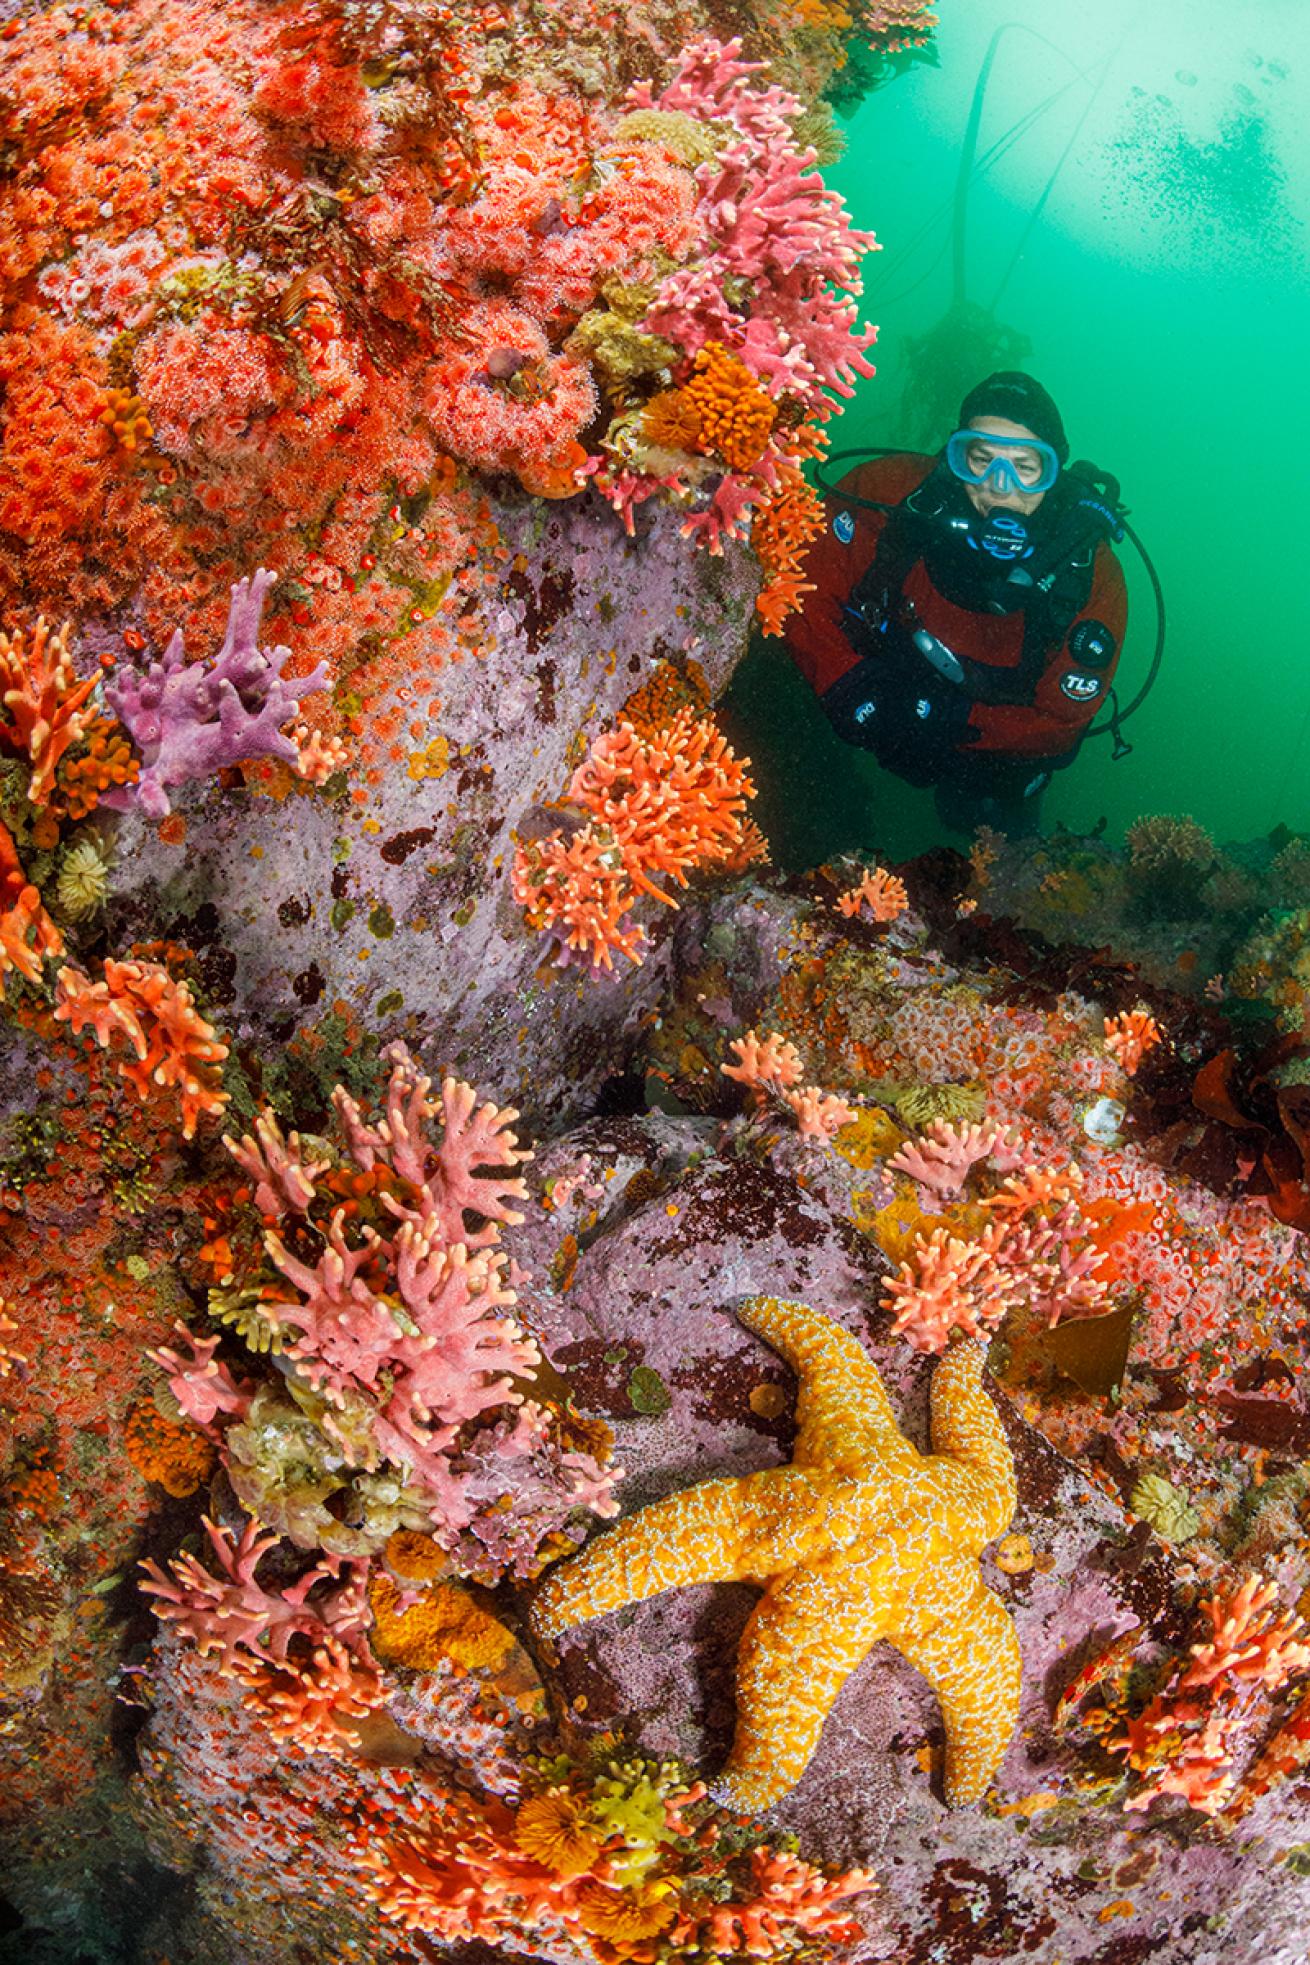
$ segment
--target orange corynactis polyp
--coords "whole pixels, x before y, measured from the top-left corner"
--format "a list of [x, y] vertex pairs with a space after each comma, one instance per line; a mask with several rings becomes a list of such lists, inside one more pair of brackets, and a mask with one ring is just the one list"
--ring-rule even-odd
[[735, 471], [749, 471], [759, 462], [768, 444], [777, 415], [776, 405], [747, 366], [720, 343], [708, 343], [696, 357], [692, 378], [681, 392], [694, 409], [700, 423], [700, 449], [717, 453]]
[[564, 1879], [575, 1877], [589, 1870], [599, 1855], [604, 1838], [588, 1820], [579, 1801], [564, 1788], [553, 1788], [544, 1794], [527, 1798], [520, 1806], [515, 1817], [515, 1840], [525, 1853]]
[[163, 1487], [174, 1498], [186, 1498], [210, 1479], [217, 1459], [215, 1446], [193, 1425], [166, 1419], [150, 1400], [144, 1400], [130, 1407], [124, 1426], [124, 1444], [129, 1461], [142, 1477]]

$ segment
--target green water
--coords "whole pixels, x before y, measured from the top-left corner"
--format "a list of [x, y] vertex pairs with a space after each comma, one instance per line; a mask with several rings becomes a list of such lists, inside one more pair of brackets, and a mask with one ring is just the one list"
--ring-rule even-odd
[[[866, 316], [879, 324], [878, 369], [833, 427], [835, 448], [870, 443], [939, 447], [965, 388], [995, 366], [1026, 366], [1054, 393], [1074, 450], [1115, 473], [1167, 594], [1168, 636], [1164, 668], [1149, 701], [1124, 729], [1133, 754], [1114, 764], [1108, 738], [1092, 739], [1046, 795], [1043, 822], [1088, 831], [1104, 818], [1113, 837], [1143, 812], [1188, 811], [1222, 838], [1250, 838], [1278, 825], [1310, 827], [1310, 0], [941, 0], [937, 67], [919, 65], [864, 101], [847, 123], [848, 152], [826, 175], [884, 249], [865, 262]], [[905, 855], [941, 838], [930, 801], [834, 738], [778, 640], [755, 650], [732, 693], [728, 712], [764, 786], [760, 817], [783, 864], [804, 864], [847, 846]], [[964, 236], [964, 294], [986, 329], [980, 348], [935, 360], [921, 348], [955, 299], [953, 211], [959, 158], [980, 68], [998, 29], [1012, 23], [996, 50], [985, 96]], [[1124, 543], [1132, 612], [1118, 683], [1125, 702], [1144, 678], [1154, 639], [1154, 605], [1139, 561]], [[987, 335], [1004, 331], [1032, 344], [1017, 362], [1013, 338], [989, 360]]]

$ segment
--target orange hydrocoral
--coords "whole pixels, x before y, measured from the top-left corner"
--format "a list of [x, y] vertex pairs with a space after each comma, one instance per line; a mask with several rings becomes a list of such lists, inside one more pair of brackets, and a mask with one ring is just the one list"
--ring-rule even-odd
[[67, 1022], [76, 1035], [89, 1025], [102, 1049], [120, 1040], [135, 1054], [118, 1062], [118, 1074], [134, 1087], [144, 1101], [155, 1087], [180, 1089], [183, 1138], [192, 1138], [200, 1115], [219, 1113], [230, 1096], [219, 1088], [218, 1067], [229, 1052], [210, 1023], [196, 1010], [188, 983], [175, 980], [165, 968], [151, 961], [105, 959], [104, 980], [94, 983], [82, 972], [68, 965], [58, 972], [56, 1020]]
[[739, 845], [745, 803], [754, 793], [747, 762], [736, 758], [711, 716], [697, 718], [684, 708], [667, 728], [644, 739], [626, 722], [599, 739], [570, 782], [569, 797], [611, 830], [621, 846], [626, 870], [634, 888], [672, 906], [677, 903], [650, 878], [653, 873], [669, 876], [685, 888], [689, 868], [719, 860]]
[[438, 1805], [424, 1808], [420, 1818], [381, 1842], [359, 1848], [353, 1859], [365, 1874], [364, 1893], [386, 1916], [405, 1927], [445, 1941], [475, 1938], [490, 1940], [533, 1926], [543, 1916], [571, 1911], [576, 1904], [578, 1883], [548, 1867], [517, 1845], [514, 1813], [497, 1798], [481, 1801], [454, 1793], [434, 1797]]
[[304, 1660], [288, 1657], [280, 1666], [239, 1663], [232, 1674], [247, 1686], [246, 1702], [277, 1742], [298, 1747], [302, 1752], [344, 1756], [359, 1750], [360, 1737], [356, 1722], [384, 1705], [391, 1694], [377, 1668], [353, 1654], [340, 1642], [331, 1638]]
[[717, 453], [732, 469], [745, 472], [753, 468], [764, 454], [778, 413], [775, 402], [759, 384], [750, 368], [721, 344], [711, 341], [696, 355], [692, 376], [681, 392], [699, 424], [699, 447]]
[[721, 864], [724, 872], [734, 874], [744, 872], [751, 866], [769, 864], [771, 856], [767, 841], [753, 820], [747, 818], [743, 825], [740, 845], [734, 850], [724, 855]]
[[616, 951], [640, 964], [645, 936], [642, 927], [627, 921], [635, 898], [618, 842], [608, 833], [588, 825], [566, 842], [561, 836], [518, 846], [511, 873], [511, 889], [534, 929], [554, 929], [568, 949], [584, 953], [594, 966], [610, 970]]
[[866, 872], [858, 885], [838, 896], [836, 904], [843, 915], [849, 918], [858, 914], [862, 906], [867, 905], [875, 922], [888, 922], [898, 917], [908, 905], [908, 893], [903, 881], [880, 866]]
[[776, 1032], [766, 1032], [762, 1039], [752, 1027], [740, 1038], [731, 1040], [729, 1048], [736, 1054], [738, 1061], [735, 1065], [722, 1065], [722, 1074], [753, 1089], [768, 1086], [781, 1088], [799, 1083], [802, 1073], [802, 1062], [796, 1047]]
[[692, 867], [723, 864], [744, 846], [744, 802], [755, 793], [744, 761], [736, 758], [711, 717], [696, 717], [684, 707], [667, 727], [643, 735], [627, 721], [599, 739], [570, 782], [567, 797], [591, 819], [567, 841], [561, 833], [519, 845], [511, 872], [511, 889], [535, 927], [555, 929], [569, 949], [585, 952], [594, 966], [610, 969], [616, 949], [639, 963], [645, 933], [626, 917], [643, 893], [676, 908], [677, 902], [651, 876], [666, 875], [685, 888]]
[[79, 681], [74, 673], [69, 654], [67, 624], [52, 636], [43, 617], [38, 619], [31, 635], [0, 633], [0, 698], [5, 714], [0, 724], [0, 737], [12, 751], [28, 759], [33, 769], [26, 795], [33, 806], [46, 805], [54, 785], [56, 769], [65, 751], [84, 736], [96, 713], [86, 706], [100, 679], [98, 671]]
[[62, 935], [43, 907], [38, 889], [26, 884], [19, 890], [15, 899], [0, 915], [0, 1001], [4, 1000], [4, 976], [13, 970], [30, 982], [39, 982], [44, 958], [60, 956], [64, 947]]
[[729, 1901], [711, 1911], [703, 1942], [707, 1950], [723, 1954], [743, 1952], [752, 1957], [771, 1957], [798, 1930], [808, 1936], [843, 1943], [860, 1936], [859, 1924], [835, 1911], [840, 1901], [876, 1887], [873, 1872], [856, 1868], [830, 1878], [793, 1853], [758, 1848], [751, 1852], [751, 1880], [757, 1894], [748, 1902]]
[[1161, 1041], [1163, 1034], [1153, 1016], [1144, 1011], [1134, 1010], [1104, 1019], [1105, 1047], [1116, 1059], [1127, 1076], [1133, 1076], [1146, 1053]]
[[1310, 1650], [1301, 1621], [1294, 1614], [1271, 1615], [1278, 1598], [1277, 1585], [1254, 1574], [1201, 1603], [1210, 1627], [1210, 1639], [1190, 1646], [1187, 1663], [1178, 1659], [1148, 1707], [1126, 1723], [1126, 1732], [1106, 1742], [1111, 1751], [1125, 1754], [1129, 1767], [1148, 1778], [1124, 1803], [1128, 1810], [1143, 1810], [1157, 1797], [1178, 1794], [1197, 1812], [1214, 1815], [1233, 1797], [1235, 1755], [1242, 1726], [1259, 1694], [1274, 1693], [1310, 1668]]
[[134, 783], [139, 775], [140, 763], [121, 724], [114, 720], [95, 713], [85, 724], [81, 737], [85, 747], [65, 753], [57, 769], [55, 804], [60, 805], [72, 820], [81, 820], [98, 805], [100, 793], [115, 786]]
[[143, 1478], [159, 1485], [176, 1498], [188, 1497], [211, 1478], [217, 1458], [215, 1447], [194, 1425], [167, 1420], [149, 1399], [131, 1406], [124, 1424], [124, 1443], [128, 1458]]
[[774, 490], [754, 511], [751, 527], [751, 544], [766, 574], [766, 583], [755, 603], [768, 635], [780, 634], [783, 620], [800, 606], [803, 595], [812, 590], [812, 584], [801, 579], [807, 548], [825, 527], [823, 501], [794, 464], [780, 468]]

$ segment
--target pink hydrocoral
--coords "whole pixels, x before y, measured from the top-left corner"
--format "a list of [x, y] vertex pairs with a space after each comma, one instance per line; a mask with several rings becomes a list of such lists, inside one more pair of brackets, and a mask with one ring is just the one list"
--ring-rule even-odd
[[882, 1305], [896, 1313], [891, 1334], [904, 1335], [915, 1350], [940, 1352], [953, 1333], [972, 1338], [992, 1330], [1020, 1299], [1006, 1271], [997, 1260], [1001, 1231], [993, 1227], [976, 1241], [966, 1241], [939, 1227], [915, 1246], [910, 1259], [901, 1264], [899, 1275], [886, 1283]]
[[148, 1355], [168, 1373], [170, 1388], [180, 1408], [195, 1424], [209, 1432], [219, 1416], [243, 1418], [250, 1404], [249, 1387], [238, 1386], [225, 1364], [215, 1356], [219, 1343], [218, 1338], [202, 1339], [179, 1322], [174, 1333], [192, 1351], [190, 1359], [171, 1347], [162, 1347]]
[[[397, 1505], [409, 1527], [428, 1526], [463, 1569], [494, 1583], [506, 1570], [534, 1574], [542, 1544], [572, 1539], [579, 1512], [613, 1513], [613, 1472], [585, 1428], [573, 1431], [568, 1414], [526, 1399], [524, 1385], [541, 1363], [537, 1346], [512, 1319], [514, 1268], [497, 1244], [503, 1226], [521, 1221], [526, 1189], [520, 1168], [532, 1158], [511, 1129], [515, 1111], [478, 1100], [473, 1088], [448, 1076], [438, 1093], [402, 1044], [383, 1053], [391, 1068], [379, 1110], [368, 1109], [340, 1086], [331, 1101], [346, 1150], [285, 1133], [269, 1110], [229, 1152], [250, 1183], [233, 1197], [261, 1216], [257, 1247], [234, 1254], [226, 1239], [219, 1274], [227, 1284], [239, 1270], [263, 1349], [275, 1349], [282, 1383], [321, 1441], [317, 1449], [355, 1505], [341, 1536], [353, 1553], [378, 1544]], [[218, 1339], [194, 1339], [195, 1361], [160, 1352], [177, 1401], [216, 1438], [223, 1461], [246, 1450], [227, 1440], [229, 1422], [247, 1416], [254, 1387], [238, 1383], [214, 1357]], [[300, 1546], [332, 1545], [329, 1522]], [[232, 1476], [244, 1496], [244, 1471]]]
[[810, 1085], [782, 1092], [782, 1099], [796, 1117], [799, 1133], [804, 1137], [830, 1139], [844, 1126], [854, 1121], [857, 1116], [856, 1110], [835, 1094], [825, 1092], [820, 1086]]
[[[355, 1248], [345, 1239], [344, 1210], [336, 1211], [325, 1248], [314, 1265], [301, 1261], [272, 1229], [264, 1237], [268, 1255], [298, 1297], [263, 1300], [260, 1313], [280, 1332], [283, 1355], [332, 1407], [349, 1409], [344, 1425], [355, 1424], [359, 1396], [370, 1399], [371, 1431], [379, 1455], [406, 1464], [439, 1503], [449, 1525], [463, 1527], [467, 1505], [445, 1457], [462, 1423], [495, 1407], [520, 1400], [512, 1381], [540, 1363], [538, 1350], [501, 1311], [512, 1307], [517, 1294], [504, 1286], [504, 1254], [443, 1245], [440, 1221], [429, 1215], [420, 1226], [407, 1219], [390, 1243], [367, 1227]], [[384, 1289], [375, 1288], [368, 1277], [386, 1277]], [[324, 1424], [336, 1431], [330, 1412]]]
[[919, 1140], [906, 1142], [888, 1162], [889, 1170], [905, 1173], [922, 1185], [947, 1198], [958, 1194], [973, 1166], [994, 1156], [998, 1148], [1004, 1153], [1007, 1136], [1006, 1127], [992, 1121], [969, 1123], [961, 1132], [951, 1121], [939, 1118], [933, 1121]]
[[884, 1289], [883, 1305], [896, 1313], [892, 1331], [921, 1351], [940, 1352], [955, 1332], [971, 1337], [992, 1332], [1010, 1310], [1024, 1304], [1045, 1314], [1052, 1325], [1069, 1313], [1085, 1314], [1101, 1307], [1108, 1287], [1097, 1273], [1105, 1257], [1090, 1240], [1088, 1226], [1074, 1200], [1082, 1178], [1074, 1165], [1050, 1168], [1023, 1167], [984, 1202], [993, 1215], [982, 1235], [966, 1241], [942, 1226], [917, 1244]]
[[135, 1088], [144, 1101], [158, 1088], [180, 1091], [182, 1135], [190, 1140], [201, 1116], [218, 1114], [230, 1096], [219, 1087], [218, 1067], [229, 1052], [210, 1023], [196, 1010], [188, 983], [174, 979], [162, 965], [151, 961], [105, 959], [103, 981], [93, 983], [83, 972], [68, 965], [58, 972], [56, 1020], [66, 1021], [76, 1035], [89, 1025], [100, 1048], [126, 1047], [132, 1055], [119, 1061], [118, 1074]]
[[172, 1559], [167, 1574], [151, 1560], [144, 1561], [143, 1592], [155, 1599], [156, 1614], [196, 1647], [202, 1657], [217, 1657], [219, 1673], [246, 1686], [248, 1701], [277, 1740], [308, 1752], [337, 1751], [359, 1744], [352, 1723], [385, 1702], [384, 1682], [368, 1647], [367, 1566], [326, 1559], [276, 1595], [259, 1583], [254, 1572], [279, 1539], [246, 1520], [240, 1536], [206, 1518], [204, 1523], [219, 1571], [216, 1575], [190, 1554]]
[[702, 237], [708, 246], [693, 264], [671, 275], [659, 292], [644, 324], [694, 355], [711, 340], [723, 343], [743, 360], [775, 395], [795, 396], [810, 414], [824, 419], [834, 408], [825, 391], [851, 396], [856, 376], [874, 373], [862, 351], [875, 339], [876, 329], [856, 327], [859, 256], [876, 245], [872, 235], [851, 228], [840, 199], [813, 169], [815, 154], [798, 148], [790, 125], [801, 103], [779, 87], [755, 86], [766, 65], [741, 60], [741, 42], [703, 41], [687, 49], [672, 80], [657, 98], [647, 83], [636, 86], [629, 97], [634, 106], [686, 114], [730, 130], [730, 141], [696, 171]]
[[[430, 1099], [432, 1084], [402, 1044], [395, 1043], [382, 1053], [392, 1066], [385, 1095], [383, 1116], [369, 1123], [344, 1087], [335, 1089], [332, 1100], [356, 1163], [365, 1173], [383, 1161], [420, 1192], [421, 1198], [412, 1211], [391, 1200], [391, 1212], [418, 1225], [436, 1220], [438, 1234], [449, 1243], [461, 1242], [470, 1250], [488, 1247], [498, 1239], [498, 1225], [517, 1225], [524, 1217], [512, 1204], [528, 1197], [523, 1177], [511, 1170], [531, 1162], [533, 1153], [521, 1147], [512, 1128], [518, 1111], [478, 1102], [474, 1088], [449, 1076], [442, 1080], [439, 1104]], [[427, 1138], [427, 1122], [440, 1116], [443, 1134], [436, 1143]], [[466, 1217], [471, 1213], [480, 1219], [472, 1225]]]
[[315, 1179], [331, 1165], [328, 1158], [306, 1158], [300, 1135], [294, 1131], [286, 1138], [274, 1113], [266, 1109], [256, 1116], [253, 1136], [245, 1134], [239, 1142], [226, 1135], [222, 1143], [238, 1166], [255, 1181], [254, 1202], [263, 1214], [279, 1219], [287, 1210], [302, 1214], [315, 1197]]

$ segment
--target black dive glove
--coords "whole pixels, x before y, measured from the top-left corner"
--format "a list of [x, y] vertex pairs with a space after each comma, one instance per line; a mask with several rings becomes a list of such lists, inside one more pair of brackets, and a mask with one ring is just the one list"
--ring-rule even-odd
[[933, 782], [954, 754], [978, 734], [969, 728], [970, 700], [965, 692], [933, 675], [926, 664], [917, 663], [910, 674], [899, 673], [889, 662], [865, 656], [819, 698], [837, 736], [845, 742], [872, 752], [890, 769], [925, 784]]

